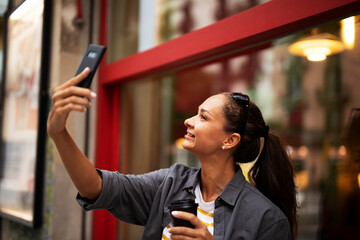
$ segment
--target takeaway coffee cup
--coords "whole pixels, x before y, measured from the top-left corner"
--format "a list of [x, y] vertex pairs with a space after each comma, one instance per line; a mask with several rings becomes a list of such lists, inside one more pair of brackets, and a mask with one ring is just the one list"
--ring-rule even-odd
[[[170, 211], [170, 212], [177, 211], [182, 211], [191, 213], [195, 215], [197, 215], [197, 208], [198, 204], [192, 199], [185, 199], [181, 200], [178, 200], [171, 203], [168, 207]], [[185, 220], [176, 218], [172, 215], [171, 214], [174, 226], [182, 226], [191, 228], [195, 228], [190, 222]]]

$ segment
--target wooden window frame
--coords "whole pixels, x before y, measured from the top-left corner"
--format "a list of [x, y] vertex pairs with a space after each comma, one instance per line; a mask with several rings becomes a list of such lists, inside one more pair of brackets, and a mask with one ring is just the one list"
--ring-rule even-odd
[[[121, 110], [120, 95], [121, 84], [205, 59], [211, 59], [224, 53], [248, 46], [264, 42], [273, 38], [277, 38], [295, 31], [329, 21], [346, 17], [358, 13], [360, 9], [360, 0], [272, 0], [247, 10], [203, 28], [164, 43], [149, 50], [138, 53], [109, 64], [104, 63], [100, 66], [98, 88], [97, 133], [95, 164], [97, 168], [115, 171], [119, 170], [120, 119], [119, 115]], [[104, 210], [94, 212], [93, 225], [93, 239], [116, 239], [117, 233], [117, 220]], [[102, 0], [101, 4], [100, 31], [100, 44], [106, 45], [107, 27], [107, 0]]]

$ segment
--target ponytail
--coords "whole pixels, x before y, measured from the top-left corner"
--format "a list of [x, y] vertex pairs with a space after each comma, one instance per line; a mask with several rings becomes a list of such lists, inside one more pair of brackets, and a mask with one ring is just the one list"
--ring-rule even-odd
[[[264, 137], [264, 144], [260, 155], [248, 174], [250, 181], [269, 199], [281, 209], [288, 219], [292, 232], [292, 239], [296, 239], [297, 227], [297, 215], [296, 190], [294, 182], [294, 171], [284, 145], [280, 137], [274, 131], [270, 130], [264, 121], [261, 113], [258, 107], [251, 101], [247, 110], [247, 120], [243, 118], [246, 112], [244, 106], [236, 102], [233, 98], [233, 94], [227, 93], [223, 93], [228, 100], [228, 104], [225, 104], [223, 110], [227, 123], [225, 127], [225, 131], [230, 132], [235, 132], [240, 133], [238, 129], [246, 128], [246, 133], [241, 136], [241, 141], [236, 148], [234, 152], [234, 162], [245, 163], [253, 161], [258, 155], [261, 148], [261, 143], [260, 138]], [[240, 126], [246, 121], [246, 126]]]
[[288, 219], [292, 230], [292, 239], [295, 239], [297, 230], [297, 213], [296, 193], [294, 181], [294, 174], [293, 167], [280, 137], [273, 131], [269, 131], [268, 136], [265, 137], [264, 146], [258, 159], [250, 170], [249, 173], [249, 179], [252, 179], [256, 187], [268, 198], [281, 209]]

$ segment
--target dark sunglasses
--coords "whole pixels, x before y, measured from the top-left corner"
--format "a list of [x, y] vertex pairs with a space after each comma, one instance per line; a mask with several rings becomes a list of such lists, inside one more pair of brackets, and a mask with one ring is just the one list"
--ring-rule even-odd
[[242, 129], [241, 127], [239, 135], [240, 134], [243, 139], [245, 135], [245, 134], [247, 119], [248, 110], [249, 106], [250, 99], [247, 95], [240, 93], [234, 93], [233, 92], [232, 97], [239, 106], [244, 106], [244, 112], [242, 124]]

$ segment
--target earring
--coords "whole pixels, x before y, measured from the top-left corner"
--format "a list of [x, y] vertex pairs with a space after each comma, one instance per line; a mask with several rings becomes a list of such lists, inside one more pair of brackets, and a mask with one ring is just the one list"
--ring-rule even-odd
[[226, 146], [224, 144], [222, 147], [222, 150], [225, 150], [226, 148]]

